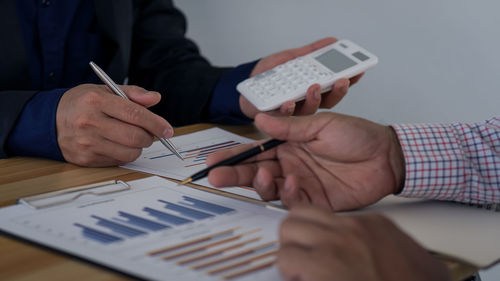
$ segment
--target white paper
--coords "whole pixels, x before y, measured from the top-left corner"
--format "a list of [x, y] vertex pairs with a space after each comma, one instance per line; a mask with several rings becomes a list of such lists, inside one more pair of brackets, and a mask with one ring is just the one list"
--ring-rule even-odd
[[[205, 160], [207, 155], [211, 153], [223, 149], [227, 149], [242, 144], [254, 142], [254, 140], [237, 135], [218, 128], [212, 128], [197, 132], [176, 137], [170, 139], [180, 153], [185, 159], [184, 161], [180, 160], [163, 146], [160, 142], [156, 142], [150, 147], [145, 149], [137, 160], [123, 166], [125, 168], [167, 177], [179, 180], [183, 180], [206, 167]], [[255, 199], [262, 200], [253, 187], [240, 186], [242, 187], [231, 187], [219, 188], [219, 190]], [[194, 183], [207, 187], [216, 188], [209, 184], [208, 179], [202, 179]]]
[[[84, 195], [73, 202], [54, 207], [37, 210], [21, 204], [0, 209], [0, 229], [4, 231], [121, 271], [140, 278], [159, 280], [219, 280], [226, 275], [275, 260], [274, 252], [278, 249], [277, 236], [279, 224], [286, 214], [283, 210], [262, 206], [182, 186], [158, 177], [153, 177], [130, 182], [131, 190], [105, 195]], [[281, 280], [277, 268], [273, 265], [244, 275], [234, 280]], [[254, 248], [253, 252], [196, 270], [190, 267], [224, 257], [230, 257], [236, 253]], [[240, 261], [256, 257], [254, 261], [210, 276], [205, 272], [229, 265], [233, 265]], [[152, 252], [167, 248], [174, 245], [180, 245], [177, 249], [153, 255]], [[196, 257], [194, 261], [185, 265], [178, 265], [178, 261]], [[195, 241], [208, 236], [214, 236], [204, 241]], [[171, 257], [181, 252], [184, 254], [177, 257]], [[194, 242], [189, 245], [181, 245], [187, 242]], [[162, 259], [168, 256], [173, 258], [166, 260]], [[214, 254], [202, 258], [207, 253]]]

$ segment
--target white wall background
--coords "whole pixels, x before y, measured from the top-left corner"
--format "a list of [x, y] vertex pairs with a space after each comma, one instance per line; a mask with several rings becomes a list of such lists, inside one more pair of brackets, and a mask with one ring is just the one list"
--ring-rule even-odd
[[[255, 59], [277, 51], [305, 44], [326, 36], [351, 39], [376, 54], [380, 61], [376, 67], [369, 71], [361, 82], [350, 90], [349, 95], [333, 110], [344, 113], [359, 116], [383, 123], [477, 121], [482, 121], [500, 113], [500, 1], [495, 0], [312, 0], [175, 0], [176, 4], [188, 17], [188, 35], [198, 43], [204, 55], [217, 65], [235, 65]], [[500, 265], [482, 274], [483, 280], [500, 280]]]
[[175, 0], [176, 4], [188, 17], [188, 36], [197, 42], [204, 55], [217, 65], [235, 65], [252, 60], [280, 50], [305, 44], [326, 36], [351, 39], [379, 56], [379, 64], [368, 72], [362, 81], [350, 90], [349, 95], [333, 110], [359, 116], [383, 123], [405, 122], [426, 122], [481, 121], [500, 113], [500, 1], [496, 0], [370, 0]]

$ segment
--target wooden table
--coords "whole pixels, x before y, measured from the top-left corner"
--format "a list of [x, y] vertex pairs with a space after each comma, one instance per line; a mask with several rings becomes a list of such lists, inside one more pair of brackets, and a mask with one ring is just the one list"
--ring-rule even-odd
[[[107, 168], [84, 168], [71, 164], [48, 160], [31, 158], [16, 157], [7, 159], [0, 159], [0, 207], [14, 204], [18, 198], [30, 195], [53, 191], [75, 186], [116, 179], [127, 181], [147, 177], [152, 175], [117, 167]], [[97, 267], [34, 245], [26, 242], [0, 235], [0, 280], [70, 280], [74, 281], [83, 280], [128, 280], [128, 277]], [[218, 126], [224, 129], [250, 138], [257, 139], [264, 137], [253, 125], [247, 126]], [[175, 129], [175, 135], [180, 135], [214, 127], [210, 124], [198, 124]]]
[[[58, 190], [70, 187], [115, 179], [127, 181], [147, 177], [152, 175], [117, 167], [109, 168], [84, 168], [71, 164], [41, 159], [15, 157], [0, 160], [0, 207], [14, 204], [16, 200], [21, 197]], [[5, 236], [0, 235], [0, 280], [50, 280], [54, 281], [61, 280], [97, 280], [101, 281], [116, 280], [130, 280], [129, 277], [90, 264], [40, 247], [35, 245]], [[253, 125], [247, 126], [219, 126], [222, 128], [249, 138], [258, 139], [265, 137]], [[453, 276], [453, 280], [461, 280], [475, 271], [472, 267], [450, 261], [448, 263]], [[214, 127], [210, 124], [198, 124], [175, 129], [175, 135], [180, 135]]]

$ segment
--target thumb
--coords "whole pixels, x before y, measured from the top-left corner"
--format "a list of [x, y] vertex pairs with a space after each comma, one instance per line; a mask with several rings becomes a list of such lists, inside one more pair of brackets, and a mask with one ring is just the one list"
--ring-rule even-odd
[[120, 87], [125, 93], [129, 98], [131, 100], [138, 104], [139, 104], [147, 108], [152, 106], [156, 104], [161, 100], [161, 96], [160, 93], [153, 91], [149, 91], [143, 88], [136, 86], [120, 86]]
[[260, 112], [255, 118], [255, 123], [258, 128], [266, 134], [274, 138], [282, 140], [302, 142], [313, 140], [331, 119], [331, 116], [321, 113], [315, 115], [311, 115], [298, 117], [275, 117]]

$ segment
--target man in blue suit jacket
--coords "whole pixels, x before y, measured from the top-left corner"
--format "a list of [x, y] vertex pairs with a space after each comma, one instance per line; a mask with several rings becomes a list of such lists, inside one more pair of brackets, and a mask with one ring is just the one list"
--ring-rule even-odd
[[[169, 138], [173, 133], [171, 124], [176, 126], [200, 122], [213, 122], [229, 124], [240, 124], [251, 121], [257, 111], [250, 103], [236, 92], [235, 85], [250, 76], [258, 74], [279, 64], [334, 42], [335, 38], [327, 38], [301, 48], [284, 51], [234, 68], [214, 67], [201, 56], [196, 45], [185, 37], [186, 21], [170, 0], [78, 0], [70, 1], [48, 0], [1, 0], [0, 51], [0, 157], [17, 156], [31, 156], [63, 160], [83, 166], [111, 166], [132, 161], [138, 157], [142, 148], [151, 145], [154, 135]], [[296, 105], [293, 101], [286, 103], [277, 112], [281, 114], [312, 114], [320, 107], [332, 107], [346, 95], [350, 80], [345, 79], [336, 83], [331, 93], [321, 96], [318, 85], [310, 87], [306, 100]], [[122, 86], [131, 101], [121, 99], [100, 83], [87, 65], [90, 60], [96, 61], [117, 83], [142, 86]]]

